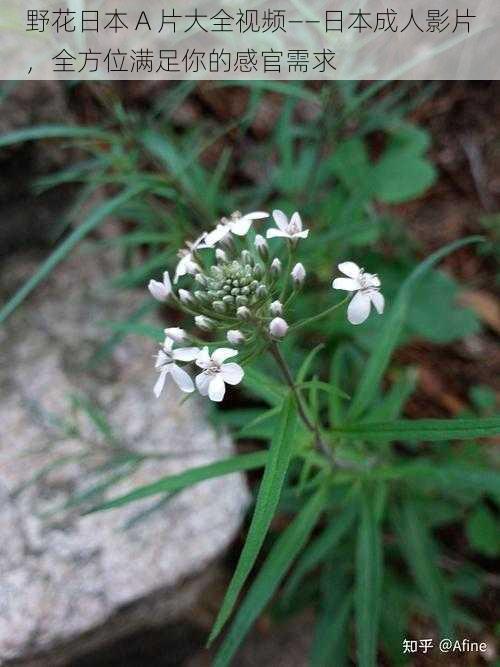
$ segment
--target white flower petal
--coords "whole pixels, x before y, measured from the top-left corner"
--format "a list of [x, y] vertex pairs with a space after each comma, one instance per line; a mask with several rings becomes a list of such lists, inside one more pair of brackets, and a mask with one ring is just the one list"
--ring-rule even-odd
[[296, 233], [293, 234], [293, 238], [298, 238], [305, 239], [307, 238], [309, 234], [309, 230], [303, 230], [303, 231]]
[[172, 285], [168, 270], [167, 272], [166, 270], [163, 275], [163, 283], [165, 288], [169, 295], [171, 293], [172, 289]]
[[367, 318], [370, 312], [370, 297], [366, 294], [362, 292], [357, 292], [349, 304], [347, 311], [347, 316], [350, 323], [356, 325], [363, 323]]
[[221, 368], [220, 374], [224, 381], [232, 385], [236, 385], [240, 383], [244, 376], [244, 372], [242, 368], [237, 363], [233, 363], [223, 364]]
[[244, 217], [247, 218], [251, 219], [253, 221], [258, 220], [265, 219], [269, 217], [269, 213], [260, 211], [256, 211], [258, 212], [253, 212], [245, 215]]
[[212, 360], [219, 365], [223, 363], [227, 359], [236, 356], [238, 353], [238, 351], [231, 348], [219, 348], [213, 352], [212, 356]]
[[349, 291], [357, 291], [360, 287], [359, 283], [355, 280], [350, 278], [336, 278], [332, 284], [332, 288]]
[[170, 371], [173, 379], [181, 391], [188, 393], [192, 393], [194, 390], [194, 385], [192, 379], [186, 371], [175, 364], [172, 364], [171, 371]]
[[153, 297], [160, 302], [164, 302], [169, 297], [169, 293], [166, 289], [164, 284], [158, 281], [154, 280], [150, 280], [148, 285], [148, 289]]
[[167, 335], [165, 339], [163, 344], [163, 348], [165, 352], [170, 353], [172, 349], [174, 344], [174, 340]]
[[277, 224], [278, 228], [287, 233], [289, 222], [288, 217], [280, 210], [274, 210], [272, 215], [274, 220]]
[[248, 216], [236, 221], [231, 224], [231, 232], [236, 235], [241, 236], [245, 236], [248, 232], [252, 224], [252, 220]]
[[290, 220], [289, 226], [290, 228], [290, 232], [292, 229], [294, 234], [301, 232], [303, 228], [303, 226], [300, 214], [298, 212], [294, 212]]
[[225, 384], [223, 379], [219, 373], [218, 373], [210, 380], [208, 388], [208, 395], [210, 399], [215, 402], [220, 402], [223, 400], [225, 392]]
[[202, 372], [196, 376], [195, 380], [196, 386], [199, 392], [203, 396], [208, 396], [208, 389], [211, 377], [208, 373]]
[[169, 357], [167, 356], [163, 350], [160, 350], [157, 355], [156, 358], [155, 368], [159, 368], [163, 366], [169, 361]]
[[196, 365], [197, 365], [201, 368], [206, 368], [211, 365], [211, 360], [209, 352], [208, 347], [204, 347], [201, 351], [196, 360]]
[[173, 351], [172, 355], [174, 359], [179, 361], [190, 362], [196, 360], [200, 354], [200, 348], [196, 347], [187, 347], [185, 348], [180, 348]]
[[340, 271], [349, 277], [353, 279], [358, 279], [360, 274], [360, 269], [357, 264], [351, 261], [347, 261], [339, 264], [338, 267], [339, 271]]
[[163, 390], [167, 376], [170, 371], [170, 367], [164, 367], [161, 371], [153, 390], [156, 397], [158, 398], [161, 394]]
[[290, 235], [285, 231], [275, 228], [271, 228], [267, 230], [266, 235], [268, 239], [275, 238], [290, 238]]
[[369, 297], [379, 315], [380, 313], [381, 315], [384, 311], [385, 304], [385, 300], [382, 294], [378, 291], [373, 291], [369, 292]]

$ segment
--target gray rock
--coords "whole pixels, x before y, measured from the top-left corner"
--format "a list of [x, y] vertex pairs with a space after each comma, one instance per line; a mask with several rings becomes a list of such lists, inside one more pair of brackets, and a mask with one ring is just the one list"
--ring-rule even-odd
[[[62, 664], [87, 649], [147, 623], [163, 623], [181, 615], [205, 584], [209, 565], [236, 536], [249, 496], [242, 476], [234, 475], [196, 485], [158, 507], [159, 498], [146, 499], [112, 511], [82, 516], [80, 506], [63, 508], [73, 496], [123, 473], [111, 488], [90, 501], [116, 496], [165, 476], [230, 455], [234, 448], [226, 435], [213, 431], [196, 399], [185, 401], [171, 386], [158, 401], [151, 393], [156, 376], [152, 363], [154, 342], [129, 336], [116, 347], [111, 357], [91, 370], [84, 364], [106, 337], [100, 321], [125, 319], [145, 298], [145, 294], [119, 294], [106, 288], [106, 281], [116, 266], [107, 259], [96, 260], [95, 254], [83, 253], [69, 260], [14, 314], [0, 334], [0, 529], [3, 537], [0, 554], [0, 661], [22, 660], [24, 664]], [[1, 292], [11, 293], [37, 264], [16, 256], [3, 264]], [[71, 418], [71, 395], [88, 397], [107, 417], [114, 436], [109, 438], [82, 409]], [[139, 465], [122, 465], [106, 470], [102, 467], [130, 452], [147, 452], [155, 455]], [[50, 656], [45, 663], [35, 660], [41, 652]], [[76, 424], [79, 432], [64, 423]]]

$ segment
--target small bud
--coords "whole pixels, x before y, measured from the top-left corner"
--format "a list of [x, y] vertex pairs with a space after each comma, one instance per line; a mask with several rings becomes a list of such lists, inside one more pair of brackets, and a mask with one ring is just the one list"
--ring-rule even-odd
[[222, 263], [227, 261], [227, 256], [224, 250], [217, 248], [215, 254], [217, 261]]
[[240, 295], [236, 297], [236, 305], [239, 307], [248, 305], [248, 299], [246, 296]]
[[263, 260], [267, 261], [269, 257], [269, 248], [267, 242], [263, 236], [257, 235], [255, 238], [255, 245], [260, 255]]
[[271, 264], [270, 270], [272, 275], [276, 277], [280, 275], [282, 268], [281, 261], [277, 258], [275, 258]]
[[280, 317], [275, 317], [271, 322], [269, 326], [269, 331], [273, 337], [281, 339], [285, 337], [287, 333], [289, 327], [287, 323], [284, 319]]
[[164, 331], [166, 337], [172, 339], [175, 343], [180, 343], [184, 341], [186, 337], [186, 333], [183, 328], [176, 327], [171, 328], [166, 328]]
[[267, 297], [268, 295], [268, 291], [266, 286], [262, 284], [257, 288], [255, 293], [258, 299], [263, 299]]
[[207, 280], [206, 278], [203, 274], [199, 273], [198, 273], [195, 275], [195, 279], [201, 286], [206, 287], [207, 285]]
[[245, 341], [245, 337], [241, 331], [237, 330], [229, 330], [227, 333], [227, 338], [228, 342], [234, 345], [238, 345], [244, 342]]
[[239, 306], [237, 310], [237, 316], [239, 319], [246, 320], [250, 319], [251, 315], [251, 313], [247, 306]]
[[253, 258], [251, 254], [248, 250], [243, 250], [241, 253], [241, 260], [244, 265], [252, 265], [253, 263]]
[[208, 303], [209, 301], [209, 295], [205, 292], [200, 290], [196, 290], [194, 293], [194, 297], [199, 301], [202, 303]]
[[283, 307], [282, 303], [278, 300], [271, 303], [270, 307], [270, 311], [273, 316], [279, 316], [283, 314]]
[[234, 303], [235, 301], [233, 296], [229, 295], [225, 295], [222, 299], [223, 303], [224, 303], [231, 306], [235, 304]]
[[161, 283], [155, 280], [149, 280], [148, 288], [152, 296], [157, 300], [161, 302], [165, 302], [168, 298], [172, 291], [172, 287], [170, 277], [168, 272], [164, 272], [163, 278], [163, 282]]
[[207, 317], [202, 315], [199, 315], [195, 317], [195, 323], [197, 327], [201, 329], [206, 331], [210, 331], [214, 328], [214, 324], [216, 324], [211, 319]]
[[252, 274], [255, 278], [260, 280], [262, 277], [264, 273], [263, 267], [259, 264], [258, 264], [253, 267], [253, 269]]
[[226, 306], [224, 302], [222, 301], [215, 301], [212, 303], [212, 307], [217, 313], [222, 314], [226, 313]]
[[297, 263], [292, 270], [291, 275], [296, 286], [299, 288], [303, 286], [306, 276], [306, 272], [304, 267], [301, 263]]
[[190, 291], [183, 289], [179, 289], [178, 295], [182, 303], [186, 303], [185, 304], [193, 302], [194, 300], [193, 296]]

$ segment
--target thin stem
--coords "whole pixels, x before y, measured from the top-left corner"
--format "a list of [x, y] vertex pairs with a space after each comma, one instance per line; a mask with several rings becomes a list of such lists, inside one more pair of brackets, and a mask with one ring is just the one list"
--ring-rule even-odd
[[297, 324], [290, 327], [289, 331], [295, 331], [304, 326], [319, 320], [321, 319], [343, 305], [348, 301], [350, 295], [338, 303], [332, 306], [321, 313], [315, 316], [306, 319], [302, 321]]
[[298, 408], [299, 415], [307, 428], [314, 435], [316, 447], [323, 453], [332, 467], [336, 464], [333, 454], [327, 444], [323, 441], [318, 424], [311, 421], [309, 417], [300, 392], [295, 383], [292, 375], [286, 361], [283, 356], [279, 347], [275, 341], [271, 339], [269, 350], [280, 369], [285, 379], [296, 399]]

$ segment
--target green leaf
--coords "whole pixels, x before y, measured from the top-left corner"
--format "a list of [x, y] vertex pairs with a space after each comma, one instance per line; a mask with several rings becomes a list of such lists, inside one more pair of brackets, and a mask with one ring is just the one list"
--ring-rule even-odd
[[380, 334], [377, 340], [347, 414], [349, 419], [355, 419], [371, 404], [379, 392], [380, 383], [399, 340], [411, 302], [411, 298], [414, 287], [418, 280], [445, 256], [466, 245], [483, 241], [482, 237], [477, 236], [459, 240], [447, 245], [431, 255], [416, 267], [400, 288], [398, 295], [383, 323]]
[[331, 429], [331, 433], [349, 440], [363, 440], [369, 442], [384, 442], [398, 440], [413, 442], [439, 442], [451, 440], [463, 440], [467, 439], [493, 437], [500, 434], [500, 417], [489, 417], [485, 418], [459, 419], [436, 419], [400, 420], [378, 423], [364, 423], [339, 427]]
[[140, 499], [167, 492], [172, 493], [214, 477], [218, 477], [245, 470], [249, 470], [262, 467], [266, 464], [268, 453], [263, 451], [233, 457], [188, 470], [179, 474], [163, 478], [153, 483], [142, 486], [127, 494], [106, 502], [91, 509], [87, 514], [119, 507]]
[[348, 592], [342, 596], [338, 595], [333, 583], [330, 588], [330, 595], [316, 622], [315, 634], [311, 652], [311, 667], [343, 667], [348, 664], [347, 659], [349, 639], [348, 625], [353, 602], [352, 593]]
[[466, 523], [466, 531], [469, 542], [473, 549], [490, 558], [494, 558], [500, 555], [500, 528], [498, 520], [486, 505], [480, 505], [468, 519]]
[[251, 367], [245, 368], [244, 387], [257, 397], [261, 398], [271, 405], [275, 406], [277, 405], [281, 406], [284, 397], [286, 393], [286, 389], [281, 385], [275, 382], [266, 375]]
[[355, 505], [351, 504], [343, 510], [340, 515], [333, 518], [328, 526], [306, 549], [297, 563], [292, 574], [287, 582], [283, 592], [283, 598], [285, 603], [292, 596], [299, 586], [306, 575], [317, 566], [331, 554], [334, 548], [341, 540], [350, 529], [357, 515], [357, 510]]
[[71, 233], [42, 264], [36, 272], [23, 286], [0, 310], [0, 323], [8, 317], [37, 286], [40, 282], [46, 278], [50, 273], [66, 256], [76, 245], [80, 241], [116, 210], [140, 191], [139, 187], [133, 187], [126, 190], [95, 208], [84, 222], [74, 229]]
[[267, 463], [257, 497], [255, 508], [246, 540], [235, 571], [226, 593], [223, 603], [215, 622], [209, 638], [209, 644], [217, 637], [231, 614], [243, 586], [254, 565], [268, 531], [279, 502], [281, 492], [292, 455], [297, 424], [297, 418], [296, 409], [293, 397], [288, 395], [283, 402], [279, 425], [271, 442], [269, 450]]
[[88, 139], [111, 140], [113, 135], [97, 127], [88, 127], [57, 125], [44, 125], [40, 126], [25, 128], [0, 136], [0, 148], [25, 141], [50, 139], [54, 138], [65, 139]]
[[306, 543], [328, 500], [328, 494], [324, 486], [312, 496], [294, 520], [280, 536], [275, 543], [266, 560], [239, 609], [229, 631], [214, 660], [213, 667], [224, 667], [229, 666], [236, 651], [252, 625], [274, 594], [292, 563]]
[[295, 382], [299, 384], [304, 382], [315, 358], [322, 349], [324, 349], [324, 344], [319, 344], [309, 352], [300, 368]]
[[384, 203], [393, 204], [404, 202], [415, 198], [424, 193], [436, 180], [437, 172], [432, 163], [424, 158], [407, 151], [396, 152], [391, 151], [383, 157], [373, 168], [371, 172], [375, 191], [378, 198]]
[[417, 381], [417, 372], [412, 368], [406, 370], [392, 385], [388, 392], [384, 396], [379, 404], [374, 407], [367, 415], [367, 421], [384, 421], [397, 419], [401, 414], [406, 403], [415, 390]]
[[416, 504], [413, 499], [405, 498], [400, 511], [394, 511], [395, 525], [406, 558], [413, 573], [416, 583], [422, 594], [428, 601], [430, 611], [437, 618], [442, 636], [448, 637], [453, 634], [451, 618], [452, 612], [448, 592], [437, 565], [437, 551], [431, 536], [419, 514]]
[[361, 517], [358, 534], [356, 558], [355, 610], [358, 663], [360, 667], [376, 667], [377, 659], [378, 635], [381, 603], [381, 595], [383, 560], [380, 526], [375, 513], [375, 506], [373, 494], [364, 488], [362, 496]]

